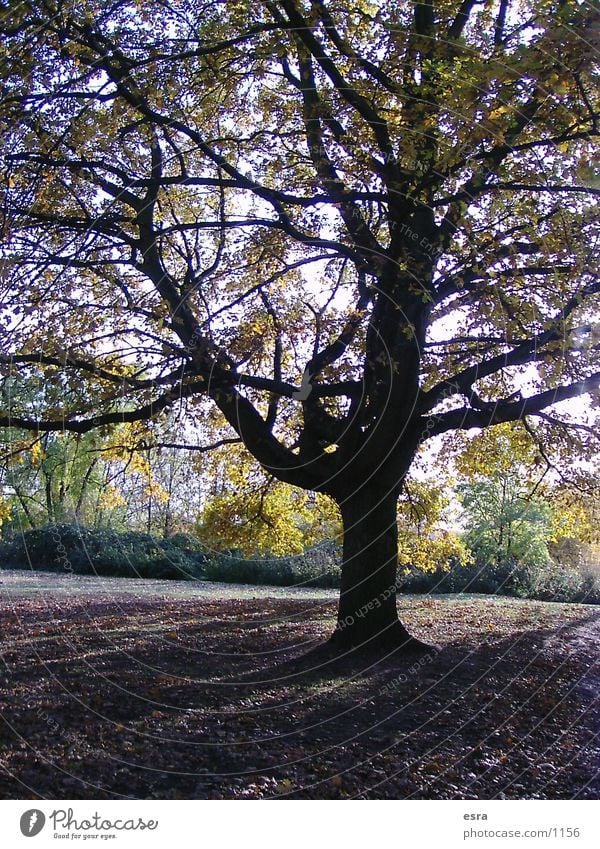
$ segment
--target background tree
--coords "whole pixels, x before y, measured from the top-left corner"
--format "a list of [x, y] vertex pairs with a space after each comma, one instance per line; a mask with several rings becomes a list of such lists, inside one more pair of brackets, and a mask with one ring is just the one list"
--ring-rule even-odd
[[312, 495], [266, 475], [259, 465], [252, 461], [240, 446], [231, 447], [216, 453], [204, 467], [203, 474], [214, 483], [208, 488], [197, 530], [198, 536], [204, 544], [217, 551], [226, 548], [238, 549], [247, 555], [270, 553], [275, 556], [302, 553], [313, 545], [339, 537], [339, 513], [334, 502], [321, 494]]
[[472, 559], [471, 554], [452, 526], [451, 504], [452, 498], [451, 480], [440, 471], [437, 479], [425, 478], [418, 479], [410, 478], [405, 480], [398, 507], [399, 566], [423, 572], [433, 572], [439, 569], [446, 570], [456, 561], [468, 565]]
[[3, 129], [2, 362], [17, 380], [35, 366], [64, 393], [44, 405], [17, 402], [0, 414], [0, 426], [81, 432], [119, 422], [147, 421], [174, 407], [197, 417], [207, 396], [267, 473], [292, 486], [327, 494], [338, 503], [345, 530], [339, 618], [336, 643], [416, 647], [398, 620], [393, 592], [398, 554], [396, 501], [418, 447], [434, 434], [539, 417], [555, 402], [598, 393], [597, 280], [594, 267], [592, 163], [599, 111], [592, 79], [598, 17], [587, 3], [451, 0], [383, 3], [286, 0], [205, 4], [164, 0], [66, 3], [61, 0], [26, 0], [4, 11], [0, 112]]
[[548, 471], [548, 465], [544, 462], [530, 433], [522, 423], [497, 425], [477, 434], [456, 457], [455, 464], [462, 483], [456, 488], [464, 509], [465, 541], [473, 552], [480, 566], [516, 563], [539, 568], [549, 561], [547, 541], [550, 534], [551, 508], [541, 497], [544, 491], [542, 487]]
[[[594, 511], [598, 493], [598, 472], [586, 463], [572, 462], [567, 475], [560, 464], [560, 452], [540, 446], [526, 423], [518, 422], [491, 427], [470, 438], [453, 459], [455, 471], [461, 481], [456, 490], [463, 506], [463, 540], [472, 551], [482, 575], [492, 575], [523, 593], [541, 593], [547, 598], [553, 582], [558, 596], [588, 579], [591, 587], [597, 578], [594, 550], [595, 530]], [[589, 493], [582, 485], [584, 481], [593, 488]], [[442, 454], [448, 460], [448, 446]]]
[[550, 534], [551, 514], [550, 507], [539, 499], [530, 499], [523, 493], [522, 484], [515, 476], [505, 473], [492, 476], [463, 485], [460, 490], [468, 527], [464, 540], [475, 555], [479, 564], [485, 566], [511, 563], [534, 567], [546, 565], [550, 558], [547, 543]]

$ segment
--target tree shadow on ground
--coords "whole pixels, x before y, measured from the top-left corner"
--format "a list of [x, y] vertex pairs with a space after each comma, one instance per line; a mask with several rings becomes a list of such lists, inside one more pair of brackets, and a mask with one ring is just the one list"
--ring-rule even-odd
[[[49, 798], [533, 798], [596, 798], [599, 788], [594, 776], [598, 766], [598, 677], [594, 671], [600, 627], [600, 612], [590, 608], [469, 601], [462, 606], [441, 601], [416, 607], [412, 629], [442, 646], [440, 650], [407, 656], [395, 651], [383, 657], [370, 652], [341, 654], [319, 645], [330, 629], [333, 610], [307, 610], [298, 603], [272, 601], [216, 604], [120, 606], [115, 616], [108, 610], [60, 609], [60, 621], [31, 614], [27, 639], [20, 637], [12, 653], [4, 654], [12, 672], [1, 681], [2, 714], [10, 719], [2, 733], [4, 778], [0, 780], [0, 791], [7, 798], [36, 795]], [[26, 605], [18, 628], [27, 626]]]

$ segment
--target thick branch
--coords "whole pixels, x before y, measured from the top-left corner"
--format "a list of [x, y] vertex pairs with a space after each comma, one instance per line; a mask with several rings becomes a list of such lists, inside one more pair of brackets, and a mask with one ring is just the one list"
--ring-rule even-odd
[[436, 415], [431, 415], [429, 419], [422, 419], [423, 429], [423, 440], [450, 430], [460, 429], [483, 428], [500, 423], [518, 421], [529, 415], [534, 415], [555, 404], [600, 389], [600, 372], [581, 380], [567, 385], [562, 385], [516, 401], [504, 399], [479, 405], [480, 409], [465, 407]]
[[61, 432], [66, 431], [82, 434], [106, 425], [128, 423], [151, 419], [169, 407], [177, 401], [206, 391], [206, 385], [203, 380], [192, 384], [183, 385], [176, 390], [170, 390], [149, 403], [132, 410], [117, 411], [98, 415], [88, 419], [75, 419], [66, 417], [58, 419], [36, 419], [23, 416], [13, 416], [8, 413], [0, 414], [0, 427], [15, 427], [36, 432]]

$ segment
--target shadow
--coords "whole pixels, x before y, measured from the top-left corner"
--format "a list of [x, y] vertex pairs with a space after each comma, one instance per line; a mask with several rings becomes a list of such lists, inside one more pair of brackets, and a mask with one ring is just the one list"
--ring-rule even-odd
[[[257, 607], [221, 604], [221, 620], [193, 622], [191, 607], [179, 612], [182, 633], [177, 636], [174, 606], [167, 632], [137, 627], [135, 619], [109, 638], [75, 610], [73, 643], [60, 642], [56, 626], [48, 624], [48, 640], [23, 644], [15, 655], [6, 655], [12, 674], [4, 683], [2, 713], [11, 719], [3, 735], [6, 768], [0, 786], [5, 798], [22, 798], [24, 781], [31, 792], [47, 798], [268, 798], [532, 798], [594, 798], [598, 793], [597, 752], [592, 741], [600, 726], [594, 704], [600, 690], [598, 673], [594, 672], [600, 626], [600, 611], [594, 610], [572, 621], [534, 628], [515, 626], [508, 608], [496, 610], [497, 621], [511, 632], [500, 636], [487, 632], [483, 618], [476, 633], [464, 627], [462, 638], [447, 638], [440, 647], [408, 655], [401, 651], [341, 653], [334, 645], [317, 642], [325, 623], [310, 617], [304, 622], [273, 618], [250, 631], [239, 629], [243, 614]], [[465, 615], [442, 606], [432, 613], [437, 625]], [[294, 605], [280, 605], [277, 613], [294, 613]], [[284, 630], [290, 643], [280, 643]]]

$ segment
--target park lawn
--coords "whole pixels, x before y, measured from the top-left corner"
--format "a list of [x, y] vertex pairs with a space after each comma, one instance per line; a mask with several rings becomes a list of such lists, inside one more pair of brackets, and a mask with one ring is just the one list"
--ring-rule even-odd
[[417, 798], [599, 798], [600, 730], [598, 651], [600, 640], [600, 608], [593, 606], [558, 604], [482, 596], [399, 597], [400, 615], [415, 635], [441, 649], [413, 658], [364, 656], [334, 660], [319, 653], [304, 657], [323, 642], [334, 626], [335, 591], [115, 579], [0, 571], [1, 624], [0, 669], [0, 798]]

